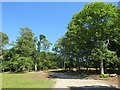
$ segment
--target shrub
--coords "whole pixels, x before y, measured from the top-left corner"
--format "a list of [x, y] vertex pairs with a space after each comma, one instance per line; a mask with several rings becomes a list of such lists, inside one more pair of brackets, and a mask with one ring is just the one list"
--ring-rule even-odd
[[100, 78], [108, 78], [109, 76], [109, 74], [100, 74]]

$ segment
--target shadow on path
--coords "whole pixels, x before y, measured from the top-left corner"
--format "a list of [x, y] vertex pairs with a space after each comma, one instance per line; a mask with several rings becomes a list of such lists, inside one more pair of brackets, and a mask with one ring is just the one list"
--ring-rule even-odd
[[120, 88], [111, 87], [103, 86], [86, 86], [80, 87], [76, 87], [72, 86], [74, 87], [69, 87], [69, 90], [120, 90]]
[[62, 71], [53, 71], [49, 72], [49, 77], [47, 78], [53, 78], [66, 79], [90, 79], [88, 80], [93, 79], [91, 80], [95, 79], [94, 80], [98, 79], [98, 75], [92, 75], [94, 74], [88, 75], [86, 73], [82, 73], [71, 71], [66, 71], [60, 70]]

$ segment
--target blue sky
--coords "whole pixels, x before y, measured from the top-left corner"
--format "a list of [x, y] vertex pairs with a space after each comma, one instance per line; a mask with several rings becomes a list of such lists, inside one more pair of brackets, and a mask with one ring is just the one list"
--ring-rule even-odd
[[[55, 43], [57, 39], [64, 35], [64, 34], [67, 30], [67, 28], [66, 28], [69, 22], [70, 22], [73, 15], [74, 14], [82, 9], [87, 2], [55, 2], [41, 2], [37, 3], [29, 2], [9, 2], [3, 2], [2, 5], [2, 31], [6, 33], [9, 37], [9, 42], [15, 41], [19, 35], [20, 27], [28, 27], [32, 29], [32, 30], [35, 34], [35, 36], [39, 36], [40, 34], [44, 34], [50, 42]], [[117, 1], [116, 3], [112, 3], [118, 5]]]

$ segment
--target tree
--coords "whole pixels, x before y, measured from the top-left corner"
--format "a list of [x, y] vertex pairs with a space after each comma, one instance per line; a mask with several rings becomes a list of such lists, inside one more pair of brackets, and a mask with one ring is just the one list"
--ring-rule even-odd
[[0, 67], [3, 71], [6, 66], [5, 65], [3, 66], [2, 62], [4, 62], [4, 58], [3, 60], [4, 55], [6, 52], [7, 51], [3, 48], [8, 44], [9, 39], [7, 35], [8, 34], [6, 34], [2, 32], [0, 32], [0, 63], [1, 67]]
[[2, 57], [3, 47], [4, 49], [5, 45], [7, 45], [9, 40], [8, 36], [6, 36], [8, 35], [2, 32], [0, 32], [0, 57]]
[[62, 45], [62, 40], [63, 42], [62, 38], [59, 38], [55, 44], [54, 45], [52, 49], [52, 50], [56, 55], [56, 57], [57, 67], [61, 68], [65, 68], [65, 56], [66, 58], [64, 51], [64, 49]]
[[[85, 6], [82, 10], [74, 15], [73, 14], [72, 20], [69, 24], [68, 26], [68, 30], [65, 35], [65, 37], [67, 40], [66, 45], [64, 45], [64, 48], [69, 48], [68, 54], [66, 54], [73, 57], [75, 57], [79, 64], [79, 60], [87, 60], [91, 59], [88, 57], [91, 55], [91, 51], [96, 48], [98, 48], [100, 56], [101, 57], [97, 57], [101, 62], [100, 66], [101, 68], [101, 73], [104, 73], [103, 66], [103, 62], [105, 59], [106, 53], [108, 50], [108, 46], [110, 41], [119, 41], [117, 38], [119, 37], [120, 29], [119, 25], [120, 21], [119, 18], [118, 20], [120, 14], [119, 12], [119, 8], [116, 6], [112, 4], [106, 4], [102, 2], [95, 2], [85, 5]], [[95, 57], [94, 59], [96, 59]]]
[[18, 53], [22, 56], [27, 56], [25, 57], [29, 56], [27, 57], [32, 56], [33, 56], [34, 53], [36, 49], [36, 37], [34, 37], [34, 33], [32, 33], [32, 30], [27, 27], [23, 28], [19, 28], [21, 29], [20, 34], [21, 35], [17, 38], [16, 43], [16, 47], [15, 47], [19, 52]]
[[2, 49], [7, 43], [8, 45], [9, 38], [8, 38], [7, 34], [6, 34], [2, 32], [0, 32], [0, 49]]
[[[18, 54], [14, 54], [14, 56], [10, 57], [10, 59], [6, 57], [4, 57], [8, 59], [5, 59], [5, 61], [3, 63], [4, 68], [7, 70], [14, 71], [15, 72], [19, 72], [28, 71], [32, 69], [33, 61], [32, 62], [32, 57], [23, 57]], [[9, 56], [9, 55], [10, 54], [6, 55]]]
[[[42, 54], [41, 51], [48, 51], [49, 48], [51, 44], [52, 45], [52, 43], [46, 39], [46, 36], [45, 36], [41, 34], [41, 35], [39, 35], [39, 39], [37, 43], [37, 56], [38, 58], [37, 59], [38, 59], [38, 61], [37, 60], [35, 66], [36, 69], [35, 70], [37, 70], [37, 68], [38, 66], [37, 66], [37, 63], [39, 61], [39, 67], [42, 67], [42, 65], [45, 66], [42, 64], [43, 62], [41, 63], [41, 61], [44, 61], [46, 57], [46, 53], [44, 52], [44, 55], [45, 57], [44, 58], [40, 58], [41, 55], [40, 54]], [[40, 59], [42, 60], [40, 61]], [[41, 65], [41, 66], [40, 66]]]
[[5, 57], [5, 61], [8, 62], [8, 65], [11, 71], [16, 71], [16, 72], [20, 71], [31, 70], [33, 67], [35, 63], [34, 64], [36, 57], [36, 37], [35, 37], [33, 32], [32, 34], [32, 30], [27, 27], [23, 28], [20, 28], [20, 35], [17, 39], [13, 47], [9, 50], [7, 55]]
[[41, 34], [40, 36], [39, 34], [39, 40], [37, 44], [38, 47], [37, 50], [39, 53], [41, 50], [41, 41], [46, 38], [45, 36]]

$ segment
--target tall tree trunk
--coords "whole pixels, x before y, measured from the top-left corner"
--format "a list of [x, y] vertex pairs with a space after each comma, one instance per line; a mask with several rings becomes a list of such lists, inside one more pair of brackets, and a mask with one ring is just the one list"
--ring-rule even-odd
[[37, 63], [35, 63], [35, 71], [37, 71]]
[[66, 67], [65, 66], [65, 60], [64, 63], [64, 67], [63, 65], [64, 69], [64, 71]]
[[37, 58], [35, 58], [34, 61], [34, 68], [36, 72], [37, 70]]
[[87, 70], [87, 74], [89, 74], [88, 65], [86, 69]]
[[101, 74], [104, 74], [104, 69], [103, 60], [101, 60], [100, 68], [101, 72]]
[[63, 70], [65, 70], [66, 69], [65, 64], [65, 59], [63, 59]]
[[76, 58], [76, 67], [77, 71], [80, 71], [80, 62], [78, 56]]

